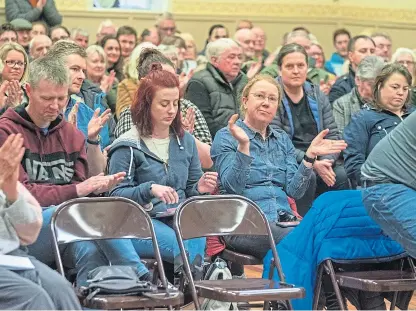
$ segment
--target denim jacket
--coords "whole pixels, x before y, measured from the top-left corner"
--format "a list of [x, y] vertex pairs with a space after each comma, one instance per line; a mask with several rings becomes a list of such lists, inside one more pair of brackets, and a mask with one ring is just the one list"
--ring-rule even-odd
[[288, 135], [282, 130], [268, 127], [266, 141], [258, 133], [249, 128], [242, 120], [238, 120], [236, 124], [246, 132], [250, 140], [250, 157], [237, 150], [239, 144], [231, 134], [228, 128], [224, 128], [217, 132], [212, 146], [211, 153], [215, 168], [219, 175], [221, 186], [221, 191], [231, 194], [243, 195], [257, 203], [270, 221], [278, 220], [278, 211], [283, 209], [290, 212], [287, 196], [297, 199], [302, 197], [309, 185], [312, 169], [307, 167], [302, 163], [298, 165], [295, 154], [295, 149]]
[[360, 186], [361, 172], [361, 168], [368, 156], [375, 146], [377, 144], [402, 122], [414, 109], [413, 107], [408, 108], [403, 112], [402, 118], [386, 110], [378, 111], [369, 107], [365, 107], [358, 113], [353, 116], [351, 122], [344, 128], [344, 139], [348, 145], [347, 149], [343, 151], [344, 161], [345, 159], [344, 165], [349, 178], [356, 181]]
[[150, 151], [140, 137], [135, 126], [114, 141], [109, 151], [109, 174], [114, 174], [120, 172], [126, 172], [126, 176], [124, 180], [110, 191], [110, 196], [118, 196], [127, 198], [149, 208], [153, 205], [153, 208], [150, 214], [153, 216], [158, 212], [162, 212], [170, 208], [174, 208], [178, 205], [167, 205], [157, 198], [153, 197], [151, 190], [152, 183], [171, 187], [176, 190], [180, 202], [189, 197], [201, 194], [197, 190], [197, 185], [202, 173], [196, 145], [193, 137], [185, 131], [185, 135], [181, 138], [172, 133], [169, 145], [169, 159], [167, 164]]

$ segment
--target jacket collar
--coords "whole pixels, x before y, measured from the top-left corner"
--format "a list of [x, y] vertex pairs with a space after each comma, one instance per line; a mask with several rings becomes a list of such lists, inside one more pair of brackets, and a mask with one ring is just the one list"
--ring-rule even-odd
[[[256, 134], [257, 134], [261, 135], [256, 131], [247, 126], [241, 119], [238, 119], [236, 123], [237, 125], [243, 129], [246, 133], [249, 139], [252, 140], [254, 137], [255, 139]], [[276, 138], [278, 137], [278, 133], [269, 125], [267, 127], [266, 133], [266, 138], [270, 138], [268, 137], [273, 136]]]
[[223, 73], [218, 69], [210, 63], [208, 63], [206, 67], [207, 70], [211, 73], [215, 80], [216, 80], [219, 82], [228, 86], [233, 86], [235, 85], [241, 80], [242, 74], [240, 71], [238, 75], [233, 81], [229, 82], [228, 82]]

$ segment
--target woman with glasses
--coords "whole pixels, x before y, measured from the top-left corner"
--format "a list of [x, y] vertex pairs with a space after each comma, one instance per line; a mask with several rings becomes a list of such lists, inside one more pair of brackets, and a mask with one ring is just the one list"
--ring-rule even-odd
[[27, 101], [24, 88], [28, 75], [28, 69], [29, 59], [23, 47], [16, 43], [11, 42], [4, 45], [0, 48], [0, 65], [1, 75], [0, 98], [0, 113], [2, 114], [9, 107], [15, 107], [20, 104]]
[[361, 185], [361, 168], [368, 156], [375, 146], [385, 137], [413, 111], [415, 107], [409, 107], [410, 96], [410, 90], [412, 81], [412, 77], [406, 67], [398, 63], [394, 63], [383, 66], [384, 67], [377, 77], [373, 89], [373, 95], [374, 101], [372, 105], [369, 105], [354, 116], [349, 124], [344, 130], [344, 138], [348, 145], [347, 149], [343, 153], [345, 161], [344, 166], [350, 179]]
[[394, 54], [392, 56], [391, 62], [395, 62], [401, 64], [407, 68], [412, 77], [412, 82], [410, 91], [411, 95], [411, 104], [415, 105], [416, 107], [416, 81], [415, 77], [416, 73], [416, 55], [414, 51], [410, 49], [406, 48], [398, 48]]
[[[295, 149], [289, 137], [283, 130], [274, 128], [270, 126], [280, 104], [283, 92], [280, 86], [272, 77], [259, 75], [250, 80], [242, 92], [241, 112], [244, 118], [238, 120], [238, 115], [234, 115], [230, 119], [228, 128], [224, 128], [217, 132], [211, 150], [211, 154], [216, 172], [218, 172], [222, 193], [243, 195], [258, 204], [272, 224], [271, 228], [276, 244], [291, 230], [287, 228], [282, 228], [274, 224], [282, 213], [291, 214], [291, 210], [288, 202], [288, 196], [296, 199], [301, 198], [308, 188], [313, 172], [313, 163], [318, 156], [339, 152], [347, 147], [343, 141], [331, 140], [324, 139], [329, 130], [324, 130], [315, 138], [307, 149], [303, 160], [298, 165], [295, 153]], [[262, 259], [269, 249], [268, 237], [260, 236], [228, 236], [224, 238], [228, 248]]]

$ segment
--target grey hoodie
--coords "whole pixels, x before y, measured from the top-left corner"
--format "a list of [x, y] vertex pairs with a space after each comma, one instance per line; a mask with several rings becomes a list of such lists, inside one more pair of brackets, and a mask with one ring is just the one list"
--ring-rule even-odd
[[4, 193], [0, 189], [0, 254], [6, 254], [16, 249], [21, 245], [27, 245], [35, 242], [40, 230], [42, 223], [42, 219], [41, 208], [38, 203], [23, 186], [19, 185], [19, 195], [17, 200], [13, 203], [9, 205], [6, 200]]

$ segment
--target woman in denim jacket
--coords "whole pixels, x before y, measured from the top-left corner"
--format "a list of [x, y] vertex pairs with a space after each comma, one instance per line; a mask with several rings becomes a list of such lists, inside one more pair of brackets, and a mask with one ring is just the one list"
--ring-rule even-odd
[[[344, 130], [344, 139], [349, 144], [343, 154], [345, 162], [344, 166], [350, 179], [361, 185], [361, 167], [374, 147], [408, 116], [414, 111], [414, 107], [409, 105], [411, 96], [410, 87], [411, 89], [412, 76], [403, 65], [396, 63], [385, 65], [377, 77], [374, 87], [373, 95], [375, 99], [374, 104], [365, 108], [354, 116], [349, 124]], [[398, 92], [398, 85], [405, 84], [407, 89]]]
[[[295, 149], [286, 132], [269, 126], [275, 115], [282, 98], [282, 91], [280, 86], [272, 77], [260, 75], [251, 80], [243, 90], [241, 110], [245, 118], [241, 121], [236, 114], [230, 118], [229, 127], [221, 129], [216, 135], [212, 146], [211, 153], [215, 168], [219, 175], [222, 191], [231, 194], [236, 194], [245, 196], [257, 203], [263, 211], [270, 222], [279, 221], [279, 211], [291, 212], [288, 202], [288, 196], [295, 198], [301, 198], [308, 187], [312, 171], [312, 166], [317, 156], [335, 153], [345, 149], [346, 145], [344, 141], [328, 140], [324, 138], [328, 132], [326, 128], [312, 142], [305, 154], [304, 159], [299, 165], [296, 160]], [[228, 247], [240, 252], [254, 256], [258, 258], [263, 258], [269, 248], [267, 237], [229, 236], [224, 238]], [[272, 224], [271, 229], [277, 244], [291, 229], [282, 228]]]

